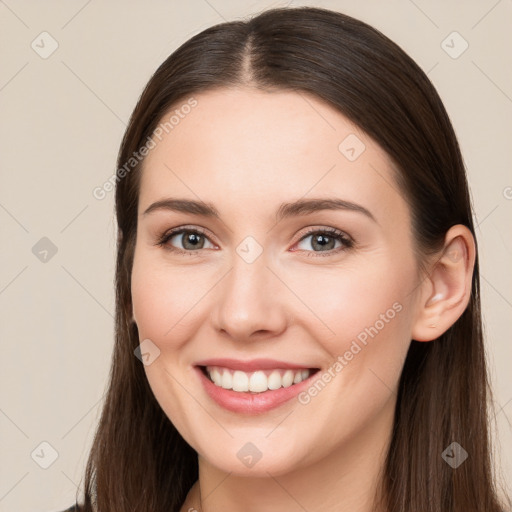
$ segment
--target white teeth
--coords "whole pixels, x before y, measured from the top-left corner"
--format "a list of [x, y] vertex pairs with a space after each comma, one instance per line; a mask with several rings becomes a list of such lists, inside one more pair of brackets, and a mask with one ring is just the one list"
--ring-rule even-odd
[[235, 371], [233, 374], [233, 385], [232, 389], [235, 391], [244, 392], [249, 391], [249, 378], [247, 374], [241, 371]]
[[267, 383], [268, 389], [275, 390], [275, 389], [279, 389], [282, 385], [282, 379], [280, 374], [279, 371], [275, 370], [268, 376], [267, 381]]
[[211, 379], [212, 379], [215, 384], [220, 386], [222, 382], [222, 376], [218, 369], [217, 368], [213, 368], [212, 372], [210, 374]]
[[225, 389], [231, 389], [238, 392], [246, 392], [261, 393], [270, 390], [275, 390], [282, 387], [286, 388], [299, 383], [306, 379], [311, 375], [311, 371], [307, 369], [292, 370], [288, 369], [260, 370], [249, 373], [237, 370], [235, 371], [225, 368], [219, 367], [206, 367], [207, 372], [214, 384]]
[[282, 378], [282, 386], [286, 388], [287, 387], [291, 386], [293, 383], [294, 378], [294, 374], [292, 370], [287, 370], [284, 374]]
[[233, 378], [231, 373], [229, 372], [223, 372], [222, 375], [222, 379], [221, 386], [225, 389], [232, 389], [233, 387]]
[[250, 376], [249, 383], [249, 391], [256, 392], [262, 392], [268, 390], [267, 383], [267, 378], [263, 371], [256, 371]]

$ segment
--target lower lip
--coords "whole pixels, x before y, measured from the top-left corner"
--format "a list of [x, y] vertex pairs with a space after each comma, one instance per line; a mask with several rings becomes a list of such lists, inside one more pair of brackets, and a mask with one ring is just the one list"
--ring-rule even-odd
[[301, 382], [290, 386], [286, 388], [282, 387], [276, 390], [269, 390], [261, 393], [241, 392], [225, 389], [214, 384], [203, 372], [200, 367], [194, 367], [209, 397], [222, 407], [230, 411], [245, 414], [254, 415], [262, 413], [278, 407], [292, 399], [311, 384], [311, 379], [319, 372], [316, 372]]

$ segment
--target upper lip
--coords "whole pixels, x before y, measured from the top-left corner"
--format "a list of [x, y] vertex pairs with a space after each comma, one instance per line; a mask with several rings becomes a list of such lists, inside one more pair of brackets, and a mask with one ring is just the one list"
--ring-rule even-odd
[[214, 358], [197, 361], [196, 366], [216, 366], [248, 372], [260, 370], [277, 369], [308, 369], [313, 368], [312, 366], [293, 363], [271, 359], [262, 359], [264, 358], [248, 360], [239, 360], [228, 358]]

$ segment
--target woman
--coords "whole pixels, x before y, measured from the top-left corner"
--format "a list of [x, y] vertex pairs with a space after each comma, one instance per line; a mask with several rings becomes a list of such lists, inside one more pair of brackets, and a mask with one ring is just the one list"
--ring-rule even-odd
[[489, 394], [481, 326], [478, 261], [470, 201], [462, 156], [447, 113], [427, 76], [400, 48], [372, 27], [342, 14], [317, 8], [268, 10], [250, 20], [219, 24], [198, 34], [177, 49], [155, 72], [136, 106], [120, 148], [116, 178], [116, 211], [119, 228], [116, 279], [116, 341], [109, 388], [87, 467], [83, 511], [154, 511], [272, 510], [416, 512], [503, 511], [492, 470], [487, 407]]

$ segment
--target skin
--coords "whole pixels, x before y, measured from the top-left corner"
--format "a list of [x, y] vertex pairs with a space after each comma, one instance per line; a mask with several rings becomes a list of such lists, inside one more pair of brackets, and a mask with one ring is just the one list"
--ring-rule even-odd
[[[422, 275], [413, 251], [414, 243], [409, 209], [395, 181], [387, 154], [372, 140], [337, 111], [310, 94], [291, 92], [264, 92], [245, 87], [209, 91], [196, 96], [198, 104], [146, 157], [141, 181], [137, 238], [132, 276], [133, 315], [141, 340], [150, 339], [161, 353], [144, 371], [162, 409], [199, 456], [199, 479], [189, 492], [181, 511], [333, 511], [370, 512], [390, 438], [399, 377], [411, 339], [434, 341], [460, 317], [469, 300], [475, 245], [468, 229], [454, 225], [447, 234], [444, 249], [427, 261], [428, 275]], [[301, 404], [295, 399], [261, 415], [248, 415], [225, 410], [207, 396], [193, 368], [196, 361], [213, 357], [231, 357], [237, 359], [274, 358], [328, 371], [337, 356], [345, 354], [358, 335], [398, 303], [401, 310], [376, 334], [308, 404]], [[275, 221], [275, 213], [280, 204], [301, 198], [341, 198], [369, 209], [375, 220], [355, 210], [325, 210]], [[221, 219], [162, 209], [143, 214], [152, 203], [171, 197], [214, 203]], [[174, 227], [201, 228], [207, 232], [203, 247], [193, 255], [170, 251], [170, 247], [187, 250], [182, 235], [176, 235], [164, 246], [158, 246], [159, 237]], [[310, 229], [338, 228], [355, 241], [351, 248], [338, 241], [322, 251], [306, 233]], [[366, 145], [356, 161], [349, 161], [337, 147], [351, 133]], [[248, 264], [235, 250], [248, 235], [254, 238], [263, 250], [260, 257]], [[250, 469], [239, 460], [237, 452], [250, 441], [263, 455]]]

